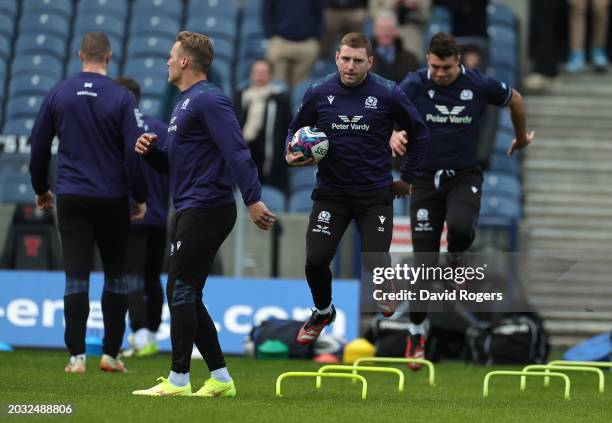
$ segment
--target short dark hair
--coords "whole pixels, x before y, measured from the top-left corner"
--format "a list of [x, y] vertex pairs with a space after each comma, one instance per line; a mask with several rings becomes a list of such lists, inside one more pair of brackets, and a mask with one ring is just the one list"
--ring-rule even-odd
[[373, 50], [372, 45], [369, 39], [364, 35], [360, 33], [354, 32], [345, 35], [341, 40], [338, 51], [344, 45], [353, 48], [365, 48], [368, 57], [373, 56]]
[[258, 63], [262, 63], [266, 64], [268, 68], [270, 73], [272, 73], [274, 68], [272, 62], [266, 58], [257, 58], [251, 65], [250, 69], [252, 69], [255, 64]]
[[445, 59], [452, 56], [460, 56], [460, 50], [453, 36], [447, 33], [443, 32], [439, 32], [433, 36], [430, 42], [428, 51], [433, 54], [437, 56], [441, 59]]
[[178, 34], [175, 42], [179, 42], [184, 52], [192, 58], [195, 65], [199, 70], [206, 74], [208, 74], [212, 64], [214, 56], [213, 46], [210, 38], [203, 34], [189, 31], [183, 31]]
[[107, 55], [110, 51], [110, 42], [107, 36], [101, 32], [89, 32], [84, 34], [81, 42], [80, 49], [84, 57], [84, 60], [94, 62], [100, 63], [104, 62]]
[[137, 81], [132, 78], [125, 76], [120, 76], [114, 79], [114, 81], [117, 84], [126, 88], [131, 91], [134, 95], [138, 104], [140, 100], [141, 92], [140, 87]]

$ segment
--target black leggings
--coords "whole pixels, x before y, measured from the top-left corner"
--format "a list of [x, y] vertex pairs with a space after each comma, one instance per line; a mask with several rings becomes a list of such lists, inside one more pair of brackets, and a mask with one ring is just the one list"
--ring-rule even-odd
[[[310, 216], [306, 237], [306, 258], [305, 273], [312, 294], [315, 307], [321, 309], [328, 307], [332, 301], [332, 273], [330, 269], [330, 265], [343, 235], [350, 222], [355, 219], [361, 238], [361, 253], [371, 252], [388, 253], [392, 238], [393, 218], [392, 196], [389, 189], [368, 193], [363, 193], [359, 196], [352, 196], [338, 193], [332, 194], [322, 193], [316, 190], [313, 194], [314, 205]], [[385, 256], [383, 266], [388, 261]]]
[[167, 298], [171, 316], [172, 370], [178, 373], [189, 373], [192, 350], [194, 342], [202, 355], [210, 371], [225, 367], [225, 361], [219, 343], [215, 326], [203, 302], [203, 288], [216, 254], [221, 245], [233, 228], [236, 218], [236, 205], [232, 204], [206, 209], [189, 209], [181, 211], [176, 215], [171, 236], [171, 245], [170, 266], [167, 287]]
[[125, 316], [127, 308], [127, 285], [124, 275], [126, 251], [129, 227], [129, 206], [127, 197], [112, 199], [105, 199], [72, 195], [59, 195], [57, 201], [58, 223], [63, 253], [63, 259], [66, 276], [66, 285], [64, 297], [65, 342], [72, 356], [85, 352], [86, 325], [89, 312], [89, 276], [93, 266], [94, 244], [98, 246], [104, 270], [104, 287], [101, 301], [104, 325], [103, 352], [114, 357], [118, 354], [125, 330]]
[[127, 272], [129, 295], [129, 309], [130, 325], [133, 332], [145, 327], [152, 332], [157, 332], [161, 323], [161, 319], [163, 303], [163, 292], [160, 279], [166, 248], [166, 227], [131, 224], [130, 231], [127, 264]]

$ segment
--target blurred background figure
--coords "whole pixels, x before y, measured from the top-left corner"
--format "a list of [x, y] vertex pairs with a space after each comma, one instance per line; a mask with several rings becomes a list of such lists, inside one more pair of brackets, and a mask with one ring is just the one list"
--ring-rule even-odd
[[362, 32], [364, 24], [368, 15], [367, 6], [369, 0], [324, 0], [324, 9], [323, 13], [324, 25], [324, 30], [322, 39], [320, 56], [324, 58], [328, 58], [332, 57], [332, 53], [337, 45], [337, 39], [350, 32]]
[[420, 62], [424, 62], [423, 35], [425, 26], [429, 19], [429, 14], [431, 6], [431, 0], [370, 0], [370, 13], [375, 20], [381, 11], [391, 10], [396, 15], [399, 29], [399, 35], [403, 43], [403, 47], [414, 54]]
[[490, 0], [434, 0], [434, 6], [444, 6], [451, 12], [452, 18], [452, 33], [456, 38], [463, 37], [487, 37], [487, 7]]
[[400, 83], [409, 72], [416, 71], [419, 67], [419, 62], [414, 54], [404, 49], [402, 40], [399, 36], [398, 24], [397, 19], [394, 13], [388, 10], [379, 12], [376, 18], [374, 25], [372, 45], [374, 52], [374, 62], [372, 71], [387, 79]]
[[608, 59], [605, 50], [606, 39], [608, 34], [609, 4], [609, 0], [570, 0], [570, 13], [569, 17], [570, 31], [570, 53], [568, 61], [565, 67], [568, 72], [573, 73], [579, 72], [584, 70], [586, 65], [585, 42], [587, 26], [587, 11], [589, 4], [592, 6], [592, 39], [590, 53], [590, 59], [596, 71], [605, 71], [608, 65]]
[[285, 140], [288, 126], [292, 118], [291, 113], [290, 98], [283, 88], [272, 82], [272, 65], [268, 60], [260, 59], [252, 64], [250, 74], [250, 85], [245, 89], [239, 92], [234, 103], [236, 108], [244, 139], [251, 151], [252, 158], [257, 167], [261, 183], [274, 186], [284, 191], [287, 186], [287, 167], [284, 162]]
[[269, 40], [268, 45], [267, 57], [274, 65], [274, 78], [286, 82], [291, 88], [308, 77], [312, 66], [319, 53], [319, 41], [322, 31], [323, 21], [322, 0], [302, 0], [298, 2], [290, 2], [283, 0], [264, 0], [262, 11], [262, 25], [266, 36]]

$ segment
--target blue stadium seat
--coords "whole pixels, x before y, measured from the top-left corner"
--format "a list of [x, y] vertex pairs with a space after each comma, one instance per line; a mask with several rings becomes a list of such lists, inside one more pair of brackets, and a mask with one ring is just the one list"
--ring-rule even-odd
[[512, 132], [513, 131], [513, 127], [510, 112], [508, 108], [503, 108], [499, 110], [499, 127], [508, 130]]
[[51, 88], [58, 82], [58, 80], [45, 75], [37, 74], [35, 75], [20, 75], [12, 78], [9, 84], [9, 96], [15, 96], [20, 94], [27, 95], [46, 95]]
[[10, 58], [11, 54], [11, 43], [10, 39], [0, 35], [0, 60], [7, 60]]
[[262, 0], [246, 0], [243, 9], [243, 15], [244, 19], [260, 19], [262, 12]]
[[90, 12], [86, 12], [78, 15], [74, 24], [74, 30], [75, 34], [83, 34], [87, 32], [103, 32], [108, 36], [113, 36], [120, 39], [125, 36], [125, 19], [111, 13], [103, 12], [94, 13]]
[[141, 35], [154, 35], [166, 37], [175, 38], [180, 30], [180, 21], [178, 18], [171, 16], [165, 16], [161, 14], [150, 14], [146, 15], [134, 15], [130, 24], [130, 34]]
[[300, 105], [303, 99], [304, 95], [310, 86], [314, 82], [310, 78], [297, 84], [293, 89], [291, 96], [292, 111], [295, 113]]
[[489, 25], [504, 25], [515, 30], [516, 26], [516, 18], [514, 13], [511, 8], [506, 5], [498, 3], [488, 5], [487, 12], [488, 21]]
[[10, 119], [26, 117], [27, 118], [34, 118], [36, 115], [44, 97], [42, 96], [30, 95], [32, 96], [16, 96], [8, 99], [6, 110], [6, 118]]
[[507, 151], [511, 144], [514, 137], [514, 133], [513, 133], [511, 128], [503, 128], [496, 133], [493, 152], [496, 154], [504, 155]]
[[0, 14], [0, 37], [5, 37], [8, 39], [12, 39], [14, 32], [15, 22], [13, 18], [9, 16]]
[[235, 21], [226, 19], [222, 16], [216, 17], [197, 15], [192, 15], [188, 20], [186, 26], [187, 30], [203, 33], [213, 38], [225, 38], [230, 42], [235, 43], [237, 36], [237, 26]]
[[68, 39], [70, 28], [70, 21], [62, 15], [58, 15], [49, 13], [33, 12], [30, 14], [23, 14], [19, 22], [19, 28], [20, 34], [41, 33], [48, 34], [52, 34], [64, 40]]
[[498, 172], [507, 173], [514, 176], [518, 176], [520, 172], [520, 167], [518, 159], [515, 153], [512, 157], [508, 157], [504, 154], [493, 154], [490, 159], [489, 164], [489, 170], [493, 172]]
[[310, 191], [315, 188], [316, 182], [316, 176], [317, 168], [313, 166], [306, 166], [302, 167], [292, 167], [288, 169], [289, 181], [289, 192], [293, 193], [302, 189], [310, 189]]
[[155, 96], [159, 98], [163, 97], [165, 95], [167, 88], [167, 77], [160, 77], [146, 76], [142, 78], [137, 78], [143, 95], [151, 96]]
[[[124, 53], [123, 41], [124, 33], [120, 36], [114, 35], [106, 32], [106, 34], [109, 40], [112, 53], [112, 58], [121, 63]], [[80, 47], [84, 34], [88, 31], [78, 32], [75, 31], [70, 45], [70, 49], [68, 53], [69, 57], [76, 56], [80, 48]]]
[[149, 76], [160, 77], [167, 76], [167, 65], [166, 67], [167, 57], [163, 58], [157, 57], [153, 58], [149, 57], [140, 57], [142, 58], [128, 59], [124, 66], [124, 74], [128, 76], [136, 78]]
[[286, 208], [286, 199], [284, 193], [276, 187], [268, 185], [262, 185], [262, 194], [261, 199], [272, 212], [284, 212]]
[[485, 195], [494, 194], [498, 196], [504, 196], [518, 200], [521, 198], [521, 186], [517, 177], [512, 175], [491, 171], [489, 172], [485, 172], [483, 184], [482, 188]]
[[261, 17], [259, 14], [258, 16], [246, 15], [242, 23], [240, 34], [242, 41], [251, 39], [255, 38], [258, 39], [262, 39], [266, 38], [261, 22]]
[[63, 61], [59, 60], [56, 56], [48, 54], [25, 54], [15, 58], [11, 66], [11, 74], [15, 76], [19, 75], [38, 74], [47, 75], [57, 80], [62, 79], [64, 67]]
[[100, 12], [113, 14], [118, 17], [125, 20], [128, 13], [128, 0], [79, 0], [78, 4], [77, 15], [85, 13], [100, 13]]
[[229, 62], [234, 62], [235, 51], [235, 47], [233, 43], [223, 38], [213, 37], [212, 36], [212, 40], [214, 52], [214, 60], [218, 60], [216, 59], [219, 58]]
[[227, 96], [231, 98], [233, 94], [232, 85], [231, 81], [232, 69], [231, 63], [220, 59], [218, 60], [214, 60], [210, 71], [208, 76], [210, 81], [211, 82], [219, 87]]
[[250, 76], [250, 68], [255, 59], [239, 59], [238, 63], [236, 67], [236, 81], [240, 81], [240, 82], [248, 80]]
[[127, 55], [129, 59], [142, 57], [163, 58], [167, 60], [170, 51], [175, 39], [170, 37], [150, 36], [132, 36], [128, 42], [127, 51]]
[[41, 33], [33, 33], [31, 34], [24, 34], [18, 37], [15, 49], [16, 57], [27, 54], [37, 54], [42, 53], [52, 55], [63, 62], [66, 57], [66, 45], [65, 40], [49, 34]]
[[163, 103], [161, 99], [153, 97], [149, 97], [144, 95], [141, 98], [139, 107], [141, 112], [146, 116], [152, 116], [162, 118], [163, 108]]
[[264, 38], [253, 37], [248, 39], [242, 39], [240, 43], [239, 56], [240, 59], [257, 59], [266, 57], [267, 51], [267, 46], [268, 40]]
[[517, 70], [508, 67], [500, 66], [496, 66], [487, 68], [487, 74], [488, 74], [496, 79], [509, 85], [514, 87], [517, 79]]
[[4, 123], [3, 134], [20, 135], [30, 135], [31, 130], [34, 123], [34, 118], [18, 118], [16, 119], [5, 119]]
[[2, 153], [0, 156], [0, 168], [4, 171], [9, 171], [6, 173], [16, 173], [29, 174], [29, 163], [31, 155], [28, 153]]
[[449, 9], [445, 7], [441, 6], [432, 6], [430, 13], [430, 21], [438, 23], [445, 23], [451, 26], [452, 22], [452, 15]]
[[[82, 63], [76, 55], [69, 61], [66, 72], [66, 77], [72, 76], [82, 71]], [[110, 62], [107, 75], [111, 78], [115, 78], [115, 77], [119, 76], [119, 70], [118, 59], [113, 55]]]
[[191, 0], [188, 7], [189, 7], [188, 12], [189, 16], [198, 15], [219, 17], [219, 15], [236, 21], [239, 9], [237, 0]]
[[29, 175], [20, 173], [5, 174], [0, 183], [0, 202], [5, 203], [34, 203], [35, 195], [31, 184]]
[[489, 64], [493, 67], [508, 67], [512, 69], [517, 69], [518, 63], [517, 53], [516, 49], [511, 46], [490, 45], [492, 46], [489, 50]]
[[174, 18], [179, 21], [181, 21], [183, 14], [183, 2], [174, 0], [135, 0], [133, 4], [132, 16], [139, 16], [162, 15]]
[[0, 2], [0, 15], [3, 15], [8, 16], [14, 19], [17, 16], [19, 7], [18, 2], [18, 0], [4, 0]]
[[311, 199], [312, 188], [305, 188], [293, 192], [289, 199], [287, 210], [290, 212], [298, 212], [307, 213], [311, 211], [313, 203]]
[[73, 13], [71, 0], [28, 0], [23, 2], [23, 9], [22, 13], [52, 13], [57, 15], [61, 15], [67, 19], [71, 19]]
[[515, 30], [513, 29], [501, 26], [488, 26], [487, 31], [491, 43], [498, 43], [516, 47], [518, 44], [518, 36]]
[[324, 77], [329, 74], [337, 71], [337, 66], [335, 62], [329, 59], [318, 59], [314, 64], [310, 74], [311, 79], [317, 80]]
[[518, 220], [521, 216], [521, 210], [520, 203], [516, 200], [504, 197], [492, 195], [483, 195], [481, 202], [480, 216], [509, 217]]

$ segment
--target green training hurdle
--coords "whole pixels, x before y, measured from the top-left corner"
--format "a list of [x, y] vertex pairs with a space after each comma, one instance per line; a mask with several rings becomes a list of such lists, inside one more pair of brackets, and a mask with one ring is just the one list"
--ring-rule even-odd
[[[524, 372], [528, 372], [532, 370], [544, 370], [546, 374], [549, 370], [558, 371], [569, 371], [586, 372], [595, 373], [598, 377], [598, 387], [599, 393], [603, 393], [605, 388], [605, 382], [604, 375], [601, 369], [591, 367], [575, 366], [546, 365], [545, 365], [528, 365], [521, 370]], [[524, 391], [526, 387], [526, 378], [521, 375], [520, 390]], [[550, 379], [546, 377], [544, 379], [544, 385], [549, 386]]]
[[365, 400], [367, 396], [367, 381], [363, 376], [346, 373], [330, 373], [308, 372], [285, 372], [280, 375], [277, 379], [276, 384], [276, 396], [281, 398], [281, 384], [283, 379], [290, 377], [318, 377], [346, 378], [360, 380], [362, 383], [362, 387], [361, 396], [362, 400]]
[[[329, 370], [341, 370], [352, 371], [354, 375], [358, 371], [364, 372], [387, 373], [393, 373], [398, 375], [398, 391], [403, 393], [404, 387], [404, 375], [402, 371], [396, 368], [385, 367], [363, 366], [358, 367], [354, 366], [346, 365], [325, 365], [318, 369], [318, 373], [323, 373]], [[319, 377], [317, 377], [316, 382], [316, 388], [319, 389], [321, 385], [322, 379]], [[354, 382], [357, 379], [353, 379]]]
[[[429, 386], [435, 386], [435, 368], [432, 362], [428, 360], [423, 359], [392, 357], [364, 357], [356, 360], [353, 364], [353, 366], [359, 367], [361, 363], [403, 363], [419, 363], [427, 366], [429, 374]], [[356, 374], [357, 372], [353, 370], [353, 374]]]
[[512, 371], [493, 371], [486, 374], [483, 385], [483, 397], [488, 397], [489, 389], [489, 383], [490, 379], [494, 376], [527, 376], [531, 377], [536, 376], [540, 377], [545, 376], [557, 377], [562, 378], [565, 382], [565, 386], [564, 399], [570, 399], [570, 388], [571, 384], [568, 376], [562, 373], [546, 372], [534, 372]]
[[[546, 364], [550, 365], [573, 366], [591, 367], [602, 368], [607, 368], [612, 369], [612, 362], [583, 361], [575, 361], [557, 360], [553, 360]], [[547, 387], [550, 383], [550, 379], [545, 377], [544, 384]]]

